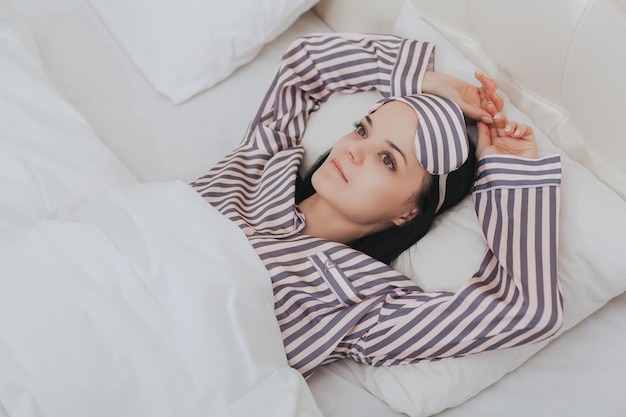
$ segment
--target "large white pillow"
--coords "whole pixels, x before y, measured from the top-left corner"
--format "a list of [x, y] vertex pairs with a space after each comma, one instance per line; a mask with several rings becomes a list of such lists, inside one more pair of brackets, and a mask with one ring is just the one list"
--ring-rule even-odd
[[318, 0], [233, 0], [227, 1], [209, 0], [88, 0], [109, 30], [141, 72], [157, 90], [178, 104], [211, 87], [230, 75], [234, 70], [254, 58], [264, 45], [285, 30], [304, 12], [311, 8]]
[[[626, 244], [626, 203], [582, 166], [565, 155], [535, 126], [540, 156], [561, 153], [563, 165], [561, 201], [559, 252], [559, 276], [564, 295], [565, 313], [563, 331], [571, 327], [606, 303], [610, 299], [626, 290], [626, 258], [622, 255]], [[549, 342], [540, 343], [434, 362], [383, 368], [364, 365], [349, 360], [329, 366], [340, 375], [347, 367], [370, 392], [396, 410], [412, 416], [429, 416], [465, 401], [519, 366]], [[471, 199], [467, 198], [458, 206], [440, 218], [428, 235], [401, 256], [396, 267], [428, 290], [457, 290], [475, 271], [483, 255], [486, 243], [478, 223]], [[361, 117], [378, 97], [377, 92], [332, 97], [311, 119], [305, 135], [305, 147], [309, 155], [305, 161], [307, 166], [324, 150], [331, 147], [333, 142], [351, 129], [351, 122]], [[423, 20], [411, 2], [407, 0], [394, 27], [394, 33], [405, 37], [431, 41], [437, 44], [435, 66], [437, 70], [477, 85], [472, 73], [477, 69], [459, 51]], [[505, 110], [510, 118], [534, 126], [532, 120], [509, 102], [505, 96]]]

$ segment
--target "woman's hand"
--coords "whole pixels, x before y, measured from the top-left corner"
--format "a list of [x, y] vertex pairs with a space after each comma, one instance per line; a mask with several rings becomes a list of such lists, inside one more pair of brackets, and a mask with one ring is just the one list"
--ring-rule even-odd
[[485, 75], [479, 72], [475, 72], [475, 78], [482, 84], [479, 88], [451, 76], [445, 74], [427, 71], [424, 76], [422, 89], [424, 93], [429, 93], [449, 98], [458, 104], [464, 114], [472, 119], [482, 121], [489, 124], [493, 123], [493, 116], [497, 113], [502, 111], [504, 102], [497, 92], [497, 86], [495, 82]]
[[494, 123], [490, 126], [482, 122], [478, 122], [478, 137], [476, 151], [476, 155], [478, 159], [490, 155], [509, 155], [533, 159], [537, 158], [537, 149], [535, 137], [533, 130], [529, 126], [510, 121], [500, 112], [494, 115]]

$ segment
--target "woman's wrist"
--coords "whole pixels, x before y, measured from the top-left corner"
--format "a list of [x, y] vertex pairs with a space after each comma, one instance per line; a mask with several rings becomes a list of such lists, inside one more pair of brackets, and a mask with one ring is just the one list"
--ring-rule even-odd
[[421, 93], [432, 94], [434, 93], [434, 86], [436, 83], [436, 75], [433, 71], [429, 71], [427, 70], [424, 74], [422, 81], [422, 89]]

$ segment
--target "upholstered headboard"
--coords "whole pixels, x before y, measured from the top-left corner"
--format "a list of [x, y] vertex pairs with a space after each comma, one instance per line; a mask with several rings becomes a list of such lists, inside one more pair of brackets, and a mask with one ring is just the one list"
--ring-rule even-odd
[[[531, 117], [537, 127], [571, 158], [583, 164], [613, 190], [626, 200], [626, 131], [622, 124], [626, 116], [626, 50], [620, 42], [626, 39], [626, 0], [531, 0], [523, 2], [508, 0], [411, 0], [424, 19], [438, 30], [476, 65], [494, 78], [502, 90], [518, 108]], [[321, 0], [315, 10], [335, 31], [389, 31], [404, 1]]]

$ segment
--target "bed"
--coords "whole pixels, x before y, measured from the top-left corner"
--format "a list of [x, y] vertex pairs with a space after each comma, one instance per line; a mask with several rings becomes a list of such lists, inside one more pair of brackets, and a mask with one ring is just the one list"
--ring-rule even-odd
[[[626, 315], [626, 147], [619, 119], [626, 111], [626, 55], [616, 42], [626, 35], [626, 2], [614, 0], [558, 1], [395, 0], [387, 2], [346, 0], [241, 0], [236, 2], [143, 0], [0, 0], [0, 416], [198, 416], [444, 416], [619, 416], [624, 414]], [[313, 32], [364, 32], [391, 33], [437, 43], [436, 69], [469, 81], [477, 68], [499, 83], [508, 115], [535, 126], [541, 156], [559, 152], [563, 160], [559, 252], [559, 275], [565, 302], [564, 325], [555, 338], [536, 344], [441, 361], [378, 369], [343, 360], [324, 367], [306, 381], [287, 364], [273, 308], [269, 277], [241, 231], [211, 208], [187, 185], [239, 143], [276, 69], [281, 54], [296, 37]], [[400, 257], [397, 267], [425, 288], [454, 290], [472, 271], [485, 246], [469, 199], [437, 222], [430, 234]], [[366, 93], [333, 97], [314, 115], [305, 133], [306, 165], [346, 131], [377, 97]], [[453, 249], [454, 263], [443, 255]]]

